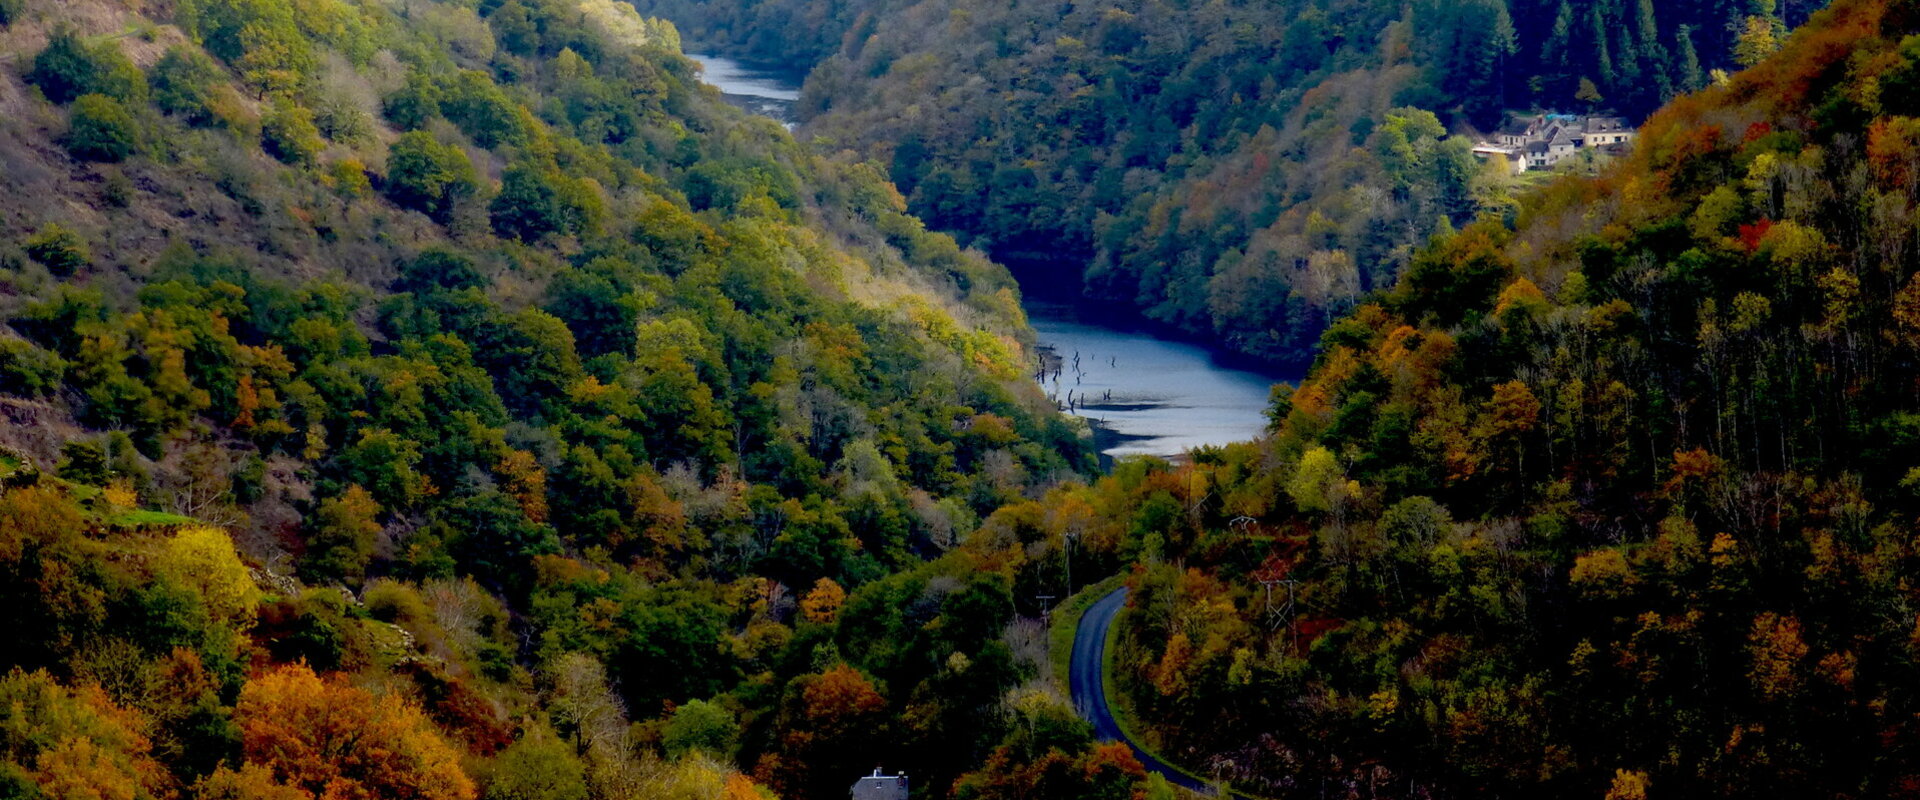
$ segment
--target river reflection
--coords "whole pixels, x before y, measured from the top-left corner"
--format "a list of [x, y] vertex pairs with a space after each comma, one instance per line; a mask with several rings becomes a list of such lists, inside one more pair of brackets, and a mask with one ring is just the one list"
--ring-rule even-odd
[[775, 119], [791, 129], [797, 121], [793, 108], [799, 97], [799, 77], [787, 72], [750, 66], [728, 58], [706, 54], [688, 53], [687, 57], [703, 66], [702, 80], [720, 89], [724, 98], [731, 103], [748, 111]]
[[1264, 431], [1271, 385], [1279, 379], [1221, 365], [1204, 348], [1147, 334], [1077, 321], [1068, 307], [1030, 303], [1028, 313], [1039, 342], [1059, 359], [1057, 370], [1047, 374], [1042, 386], [1065, 407], [1071, 401], [1073, 412], [1111, 433], [1102, 439], [1108, 456], [1148, 455], [1172, 458], [1201, 445], [1218, 445], [1253, 439]]

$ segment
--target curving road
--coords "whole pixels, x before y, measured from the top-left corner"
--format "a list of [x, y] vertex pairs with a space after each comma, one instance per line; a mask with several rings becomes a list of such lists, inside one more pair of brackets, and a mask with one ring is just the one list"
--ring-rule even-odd
[[1105, 664], [1108, 634], [1115, 616], [1125, 603], [1127, 589], [1120, 588], [1099, 599], [1083, 614], [1077, 625], [1069, 669], [1070, 695], [1079, 714], [1092, 724], [1096, 738], [1105, 741], [1118, 741], [1127, 745], [1146, 768], [1165, 777], [1169, 783], [1205, 794], [1211, 794], [1211, 787], [1164, 763], [1127, 738], [1112, 714], [1106, 695], [1102, 672]]

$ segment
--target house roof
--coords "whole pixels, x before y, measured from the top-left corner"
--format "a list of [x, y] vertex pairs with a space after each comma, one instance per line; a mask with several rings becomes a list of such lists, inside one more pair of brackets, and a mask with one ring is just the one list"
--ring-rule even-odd
[[907, 777], [903, 775], [893, 776], [884, 776], [877, 768], [873, 775], [859, 778], [851, 787], [851, 800], [907, 800], [909, 795]]
[[1534, 120], [1516, 118], [1510, 120], [1499, 129], [1498, 133], [1502, 135], [1515, 136], [1525, 136], [1532, 132], [1536, 124]]

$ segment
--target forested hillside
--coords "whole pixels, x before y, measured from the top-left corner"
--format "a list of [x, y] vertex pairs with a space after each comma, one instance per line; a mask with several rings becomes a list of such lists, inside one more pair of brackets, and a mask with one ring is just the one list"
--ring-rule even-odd
[[607, 1], [471, 3], [422, 0], [0, 0], [0, 596], [9, 619], [0, 668], [0, 796], [12, 798], [676, 798], [835, 797], [878, 764], [941, 790], [981, 764], [1074, 770], [1069, 797], [1127, 798], [1142, 772], [1125, 750], [1098, 749], [1062, 701], [1031, 686], [1044, 646], [1007, 629], [1023, 549], [990, 540], [962, 545], [983, 515], [1093, 467], [1081, 438], [1024, 379], [1028, 333], [1007, 273], [921, 226], [877, 169], [814, 156], [775, 124], [738, 113], [698, 83], [671, 26]]
[[1636, 120], [1678, 93], [1706, 86], [1713, 73], [1759, 57], [1818, 4], [1744, 0], [1481, 0], [1416, 3], [1330, 0], [1237, 4], [1185, 2], [1027, 2], [992, 5], [949, 0], [706, 2], [640, 0], [642, 11], [674, 19], [701, 45], [813, 68], [801, 105], [806, 131], [831, 148], [846, 147], [885, 160], [915, 214], [1010, 264], [1029, 286], [1057, 284], [1262, 358], [1305, 363], [1321, 329], [1367, 292], [1387, 287], [1428, 235], [1488, 213], [1512, 214], [1510, 189], [1446, 133], [1498, 124], [1502, 109], [1615, 110]]
[[[0, 0], [0, 593], [10, 644], [0, 656], [0, 798], [838, 799], [875, 766], [912, 775], [916, 798], [1170, 800], [1177, 793], [1118, 743], [1097, 743], [1052, 682], [1045, 603], [1108, 574], [1125, 576], [1111, 686], [1133, 731], [1165, 759], [1265, 798], [1920, 796], [1920, 539], [1920, 0], [1840, 0], [1782, 39], [1771, 6], [1463, 4], [1267, 8], [1078, 8], [904, 8], [835, 25], [848, 6], [786, 6], [843, 49], [813, 79], [871, 86], [877, 110], [926, 80], [899, 119], [972, 120], [962, 132], [840, 141], [885, 150], [912, 203], [855, 150], [806, 147], [699, 86], [674, 26], [603, 0]], [[1086, 440], [1026, 382], [1030, 339], [1009, 274], [909, 215], [938, 185], [1002, 177], [1034, 192], [954, 195], [1026, 202], [1005, 224], [1039, 248], [1039, 208], [1078, 209], [1057, 187], [1116, 192], [1076, 244], [1094, 261], [1089, 286], [1276, 358], [1318, 342], [1308, 379], [1276, 393], [1270, 436], [1170, 463], [1134, 459], [1095, 479]], [[1521, 191], [1480, 173], [1446, 124], [1473, 121], [1478, 73], [1516, 104], [1595, 93], [1650, 107], [1668, 79], [1703, 89], [1653, 112], [1631, 157]], [[1296, 72], [1247, 74], [1231, 52], [1274, 53], [1311, 23]], [[1570, 19], [1561, 67], [1528, 54]], [[1751, 70], [1692, 80], [1684, 42], [1704, 68], [1744, 59]], [[1194, 260], [1126, 260], [1137, 238]], [[961, 95], [994, 104], [993, 114], [957, 115]], [[934, 78], [978, 64], [956, 89]]]
[[1908, 0], [1840, 0], [1758, 66], [1656, 113], [1633, 157], [1596, 178], [1568, 177], [1529, 197], [1517, 221], [1483, 220], [1422, 247], [1398, 285], [1331, 326], [1311, 376], [1277, 403], [1270, 440], [1196, 454], [1195, 465], [1176, 469], [1139, 465], [989, 519], [1049, 542], [1074, 533], [1076, 569], [1132, 566], [1115, 679], [1149, 739], [1171, 758], [1261, 795], [1280, 797], [1913, 797], [1919, 784], [1920, 597], [1911, 578], [1920, 562], [1913, 530], [1920, 511], [1920, 258], [1915, 214], [1920, 167], [1920, 6]]

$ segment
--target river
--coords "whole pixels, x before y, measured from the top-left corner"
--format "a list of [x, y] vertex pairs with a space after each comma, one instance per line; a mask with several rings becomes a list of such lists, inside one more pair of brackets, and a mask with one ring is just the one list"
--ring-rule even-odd
[[1112, 457], [1139, 455], [1175, 458], [1196, 447], [1255, 439], [1266, 427], [1271, 386], [1277, 378], [1223, 365], [1207, 349], [1105, 321], [1083, 319], [1071, 306], [1029, 300], [1025, 306], [1041, 347], [1058, 359], [1055, 371], [1048, 374], [1041, 385], [1063, 408], [1094, 423], [1103, 454]]
[[[1030, 300], [1025, 306], [1041, 347], [1059, 358], [1058, 371], [1049, 371], [1041, 386], [1065, 409], [1092, 422], [1103, 456], [1118, 457], [1142, 455], [1176, 459], [1195, 447], [1243, 441], [1257, 437], [1265, 429], [1270, 387], [1277, 378], [1223, 365], [1206, 348], [1157, 336], [1150, 332], [1079, 315], [1071, 305]], [[718, 87], [729, 103], [793, 126], [793, 105], [799, 96], [797, 76], [777, 70], [752, 67], [724, 57], [691, 53], [687, 56], [703, 65], [705, 81]]]
[[803, 76], [776, 69], [750, 65], [731, 59], [710, 54], [688, 53], [689, 58], [702, 65], [704, 81], [718, 88], [727, 101], [750, 112], [769, 117], [791, 128], [798, 122], [793, 108], [800, 95], [800, 82]]

